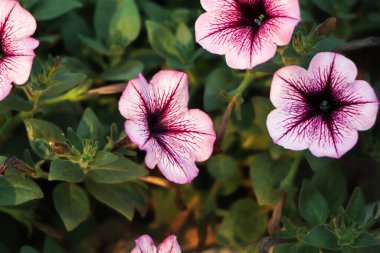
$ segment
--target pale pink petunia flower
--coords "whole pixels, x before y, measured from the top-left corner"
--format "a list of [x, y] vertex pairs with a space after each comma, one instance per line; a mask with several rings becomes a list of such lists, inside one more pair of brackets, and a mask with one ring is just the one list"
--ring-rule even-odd
[[136, 246], [131, 252], [132, 253], [181, 253], [181, 250], [179, 244], [178, 244], [176, 236], [172, 235], [169, 236], [156, 248], [152, 239], [149, 235], [142, 235], [137, 239], [135, 240]]
[[267, 125], [270, 135], [276, 143], [288, 149], [297, 150], [310, 149], [311, 153], [319, 157], [325, 156], [335, 158], [339, 158], [352, 148], [358, 141], [358, 130], [362, 131], [371, 128], [375, 123], [378, 110], [378, 100], [372, 87], [365, 81], [355, 79], [357, 75], [357, 68], [353, 62], [340, 54], [332, 53], [318, 53], [312, 60], [307, 70], [297, 66], [287, 66], [277, 71], [274, 76], [271, 87], [270, 98], [276, 109], [270, 113], [267, 119]]
[[129, 82], [120, 99], [119, 104], [119, 110], [122, 116], [126, 118], [125, 127], [126, 132], [130, 139], [142, 150], [146, 150], [145, 163], [151, 170], [157, 165], [165, 177], [169, 180], [173, 182], [182, 184], [191, 182], [198, 174], [198, 169], [195, 164], [195, 161], [204, 161], [208, 159], [212, 152], [215, 139], [215, 133], [213, 128], [213, 124], [209, 116], [201, 110], [187, 108], [189, 98], [188, 89], [188, 78], [186, 73], [169, 70], [164, 70], [159, 72], [154, 76], [149, 84], [141, 74], [135, 79]]
[[290, 42], [294, 29], [300, 20], [300, 10], [298, 0], [201, 0], [201, 4], [207, 12], [201, 15], [196, 22], [195, 29], [196, 41], [205, 49], [215, 54], [225, 55], [227, 64], [229, 67], [237, 69], [250, 69], [271, 59], [276, 53], [277, 45], [282, 46]]
[[30, 37], [36, 31], [36, 22], [34, 18], [30, 13], [20, 6], [19, 2], [14, 0], [0, 0], [0, 100], [2, 100], [9, 94], [12, 87], [12, 82], [18, 85], [24, 84], [28, 79], [30, 74], [33, 61], [35, 55], [33, 50], [38, 47], [39, 43], [38, 41]]

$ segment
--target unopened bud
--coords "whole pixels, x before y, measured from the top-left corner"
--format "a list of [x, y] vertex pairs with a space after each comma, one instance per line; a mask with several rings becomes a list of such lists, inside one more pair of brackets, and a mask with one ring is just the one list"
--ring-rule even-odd
[[71, 153], [70, 148], [68, 144], [57, 141], [50, 141], [49, 144], [50, 148], [56, 153], [62, 155], [66, 154]]

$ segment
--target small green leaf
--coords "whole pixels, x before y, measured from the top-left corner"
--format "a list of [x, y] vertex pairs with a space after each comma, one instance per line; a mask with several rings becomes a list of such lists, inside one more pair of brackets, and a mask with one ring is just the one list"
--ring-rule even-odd
[[220, 228], [217, 235], [219, 242], [226, 244], [230, 244], [235, 242], [241, 244], [245, 244], [257, 240], [265, 233], [267, 229], [267, 225], [268, 217], [266, 212], [256, 204], [253, 200], [249, 199], [240, 199], [233, 204], [230, 209], [226, 217], [224, 218]]
[[33, 109], [33, 104], [30, 102], [18, 96], [11, 93], [11, 94], [8, 95], [4, 100], [0, 101], [0, 111], [16, 110], [19, 111], [29, 111]]
[[104, 151], [98, 151], [95, 156], [93, 161], [92, 161], [90, 165], [93, 166], [97, 167], [106, 165], [111, 163], [119, 159], [119, 156], [116, 155], [110, 152]]
[[353, 245], [351, 245], [351, 247], [356, 248], [361, 248], [373, 246], [379, 246], [379, 242], [370, 234], [368, 232], [364, 232], [360, 234], [359, 237], [356, 238]]
[[9, 206], [18, 205], [27, 202], [31, 200], [43, 198], [43, 194], [41, 190], [37, 184], [32, 180], [28, 178], [21, 172], [15, 169], [8, 169], [4, 177], [0, 177], [0, 206]]
[[[118, 157], [113, 161], [105, 164], [105, 159], [109, 159], [109, 161], [115, 158], [110, 155], [111, 154], [100, 153], [102, 157], [98, 157], [98, 160], [95, 159], [91, 164], [87, 176], [93, 180], [99, 183], [112, 184], [124, 182], [136, 179], [146, 175], [148, 171], [143, 167], [134, 162], [127, 158], [122, 157]], [[99, 152], [96, 154], [99, 155]]]
[[94, 112], [89, 108], [87, 108], [84, 112], [81, 120], [79, 124], [76, 132], [78, 136], [79, 137], [83, 139], [88, 139], [97, 140], [99, 144], [99, 147], [103, 147], [102, 146], [105, 141], [105, 134], [106, 136], [105, 130], [102, 123], [100, 121]]
[[104, 45], [100, 42], [96, 40], [86, 37], [82, 35], [79, 35], [79, 38], [82, 43], [89, 48], [96, 52], [100, 54], [107, 55], [109, 55], [110, 54], [110, 50]]
[[143, 72], [144, 64], [138, 61], [128, 61], [128, 62], [122, 65], [111, 68], [108, 69], [103, 72], [102, 72], [101, 76], [104, 80], [111, 81], [125, 81], [136, 78], [138, 74]]
[[110, 20], [109, 41], [110, 45], [115, 45], [123, 47], [126, 47], [138, 37], [141, 27], [141, 22], [139, 13], [136, 5], [134, 0], [118, 0], [116, 10], [113, 14], [111, 21]]
[[256, 196], [259, 205], [275, 205], [279, 199], [280, 195], [280, 191], [279, 188], [281, 181], [285, 178], [290, 167], [290, 164], [283, 161], [279, 162], [273, 161], [268, 154], [259, 154], [254, 157], [251, 165], [250, 172], [250, 176], [252, 180], [252, 186]]
[[110, 207], [118, 212], [128, 219], [132, 221], [134, 214], [134, 209], [137, 208], [141, 212], [146, 210], [146, 196], [141, 191], [141, 187], [137, 184], [132, 183], [112, 184], [102, 184], [87, 180], [86, 183], [86, 187], [91, 194], [94, 198]]
[[21, 250], [20, 248], [20, 253], [40, 253], [39, 251], [34, 248], [30, 246], [22, 246]]
[[302, 217], [306, 220], [309, 225], [319, 225], [325, 223], [328, 217], [329, 213], [328, 206], [326, 201], [320, 192], [308, 181], [304, 180], [301, 187], [298, 203], [299, 211]]
[[51, 150], [49, 143], [51, 141], [60, 141], [64, 142], [65, 140], [64, 133], [55, 125], [49, 122], [37, 119], [25, 119], [24, 122], [28, 136], [31, 147], [34, 152], [43, 159], [53, 159], [56, 155], [54, 151]]
[[39, 1], [35, 7], [33, 12], [33, 16], [35, 17], [37, 21], [44, 21], [52, 19], [61, 16], [66, 13], [74, 9], [81, 7], [82, 5], [79, 1], [73, 0], [64, 0], [66, 1], [58, 0], [39, 0]]
[[222, 155], [217, 155], [210, 158], [207, 162], [207, 168], [210, 174], [215, 178], [221, 180], [225, 180], [229, 178], [234, 174], [236, 169], [237, 163], [232, 157], [226, 155], [220, 154]]
[[43, 253], [66, 253], [66, 249], [65, 251], [56, 240], [50, 237], [46, 236], [45, 239], [43, 247]]
[[64, 68], [60, 68], [60, 69], [56, 74], [51, 80], [50, 83], [51, 83], [49, 88], [44, 91], [43, 92], [43, 96], [49, 96], [47, 97], [55, 96], [59, 95], [73, 88], [86, 80], [86, 75], [81, 73], [73, 73]]
[[90, 211], [90, 206], [88, 197], [86, 193], [83, 189], [76, 185], [72, 183], [61, 183], [57, 186], [56, 186], [53, 192], [53, 199], [55, 207], [65, 226], [68, 231], [75, 229], [78, 225], [88, 218]]
[[307, 244], [318, 248], [328, 249], [331, 250], [335, 250], [340, 248], [337, 244], [337, 238], [334, 234], [334, 233], [327, 229], [326, 228], [324, 224], [313, 229], [305, 235], [303, 242]]
[[364, 196], [360, 188], [355, 188], [349, 201], [346, 208], [346, 214], [347, 216], [360, 224], [364, 223], [365, 217], [365, 201]]
[[57, 180], [71, 182], [80, 182], [84, 180], [84, 174], [83, 170], [80, 166], [79, 164], [71, 162], [72, 161], [59, 160], [55, 160], [51, 162], [48, 180], [52, 181], [53, 180]]

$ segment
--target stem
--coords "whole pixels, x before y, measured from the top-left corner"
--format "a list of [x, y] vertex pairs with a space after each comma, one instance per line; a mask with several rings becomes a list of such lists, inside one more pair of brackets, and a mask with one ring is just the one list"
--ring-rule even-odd
[[234, 90], [232, 94], [235, 96], [240, 97], [241, 97], [242, 93], [245, 91], [250, 84], [254, 77], [253, 73], [248, 70], [247, 70], [243, 80], [240, 84], [238, 88], [235, 90]]
[[286, 189], [292, 186], [294, 181], [295, 176], [298, 170], [300, 163], [302, 160], [303, 156], [303, 152], [297, 152], [295, 156], [295, 158], [289, 172], [286, 177], [281, 183], [280, 188], [282, 189]]

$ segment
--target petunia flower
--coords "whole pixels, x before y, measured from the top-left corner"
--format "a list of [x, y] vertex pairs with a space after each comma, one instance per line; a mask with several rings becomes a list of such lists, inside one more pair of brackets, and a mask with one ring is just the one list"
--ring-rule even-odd
[[208, 159], [212, 152], [215, 139], [215, 133], [213, 128], [213, 124], [209, 116], [201, 110], [187, 108], [189, 98], [188, 91], [188, 78], [186, 73], [168, 70], [164, 70], [159, 72], [154, 76], [149, 84], [141, 74], [135, 79], [129, 82], [120, 99], [119, 104], [119, 110], [122, 116], [126, 118], [125, 127], [126, 132], [130, 139], [142, 150], [146, 150], [145, 162], [148, 168], [152, 169], [157, 165], [163, 174], [168, 180], [181, 184], [190, 182], [198, 175], [198, 169], [195, 164], [195, 161], [204, 161]]
[[24, 84], [28, 79], [30, 74], [33, 61], [35, 55], [33, 50], [38, 47], [39, 43], [38, 41], [30, 37], [36, 31], [36, 22], [33, 16], [28, 11], [21, 7], [18, 1], [12, 0], [1, 0], [0, 3], [0, 100], [2, 100], [9, 94], [12, 87], [12, 82], [18, 85]]
[[176, 236], [172, 235], [169, 236], [156, 248], [152, 239], [149, 235], [142, 235], [137, 239], [135, 240], [136, 246], [131, 252], [132, 253], [181, 253], [181, 250], [176, 238]]
[[357, 68], [353, 62], [340, 54], [332, 53], [318, 53], [312, 60], [308, 70], [295, 66], [287, 66], [277, 71], [274, 76], [270, 94], [270, 98], [276, 109], [270, 113], [267, 119], [267, 125], [270, 135], [276, 143], [288, 149], [301, 150], [309, 148], [312, 154], [319, 157], [325, 156], [335, 158], [340, 158], [358, 142], [358, 130], [362, 131], [371, 128], [375, 123], [378, 110], [378, 100], [372, 87], [365, 81], [355, 79], [357, 75]]
[[265, 62], [272, 58], [276, 53], [277, 45], [281, 46], [289, 43], [294, 29], [300, 20], [300, 12], [298, 0], [201, 0], [201, 4], [207, 12], [201, 15], [196, 22], [195, 29], [196, 41], [205, 49], [215, 54], [223, 55], [225, 54], [227, 65], [236, 69], [250, 69], [257, 65]]

